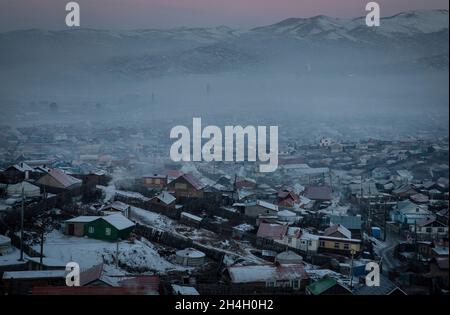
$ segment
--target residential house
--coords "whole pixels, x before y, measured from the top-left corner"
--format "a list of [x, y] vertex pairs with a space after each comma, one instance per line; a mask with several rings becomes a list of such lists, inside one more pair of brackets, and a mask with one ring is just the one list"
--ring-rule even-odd
[[120, 239], [127, 239], [134, 228], [135, 224], [121, 214], [111, 214], [113, 215], [103, 216], [85, 224], [85, 235], [92, 238], [109, 240], [112, 241], [116, 241]]
[[331, 201], [332, 199], [332, 191], [330, 187], [328, 186], [310, 186], [308, 187], [307, 187], [304, 193], [305, 197], [311, 200], [318, 201]]
[[91, 222], [101, 217], [98, 216], [79, 216], [65, 221], [65, 226], [64, 233], [67, 235], [79, 236], [81, 237], [85, 235], [86, 227], [85, 229], [86, 224]]
[[344, 227], [350, 231], [352, 236], [357, 239], [361, 238], [362, 233], [361, 232], [362, 224], [362, 220], [361, 216], [338, 215], [337, 215], [331, 215], [329, 216], [330, 220], [330, 224], [335, 225], [340, 225]]
[[176, 198], [203, 198], [203, 190], [205, 186], [200, 180], [192, 174], [188, 173], [189, 174], [184, 174], [180, 176], [172, 181], [167, 185], [168, 191], [173, 192]]
[[20, 163], [12, 165], [7, 168], [2, 172], [1, 171], [0, 182], [1, 182], [9, 184], [15, 184], [25, 180], [31, 179], [31, 175], [34, 171], [34, 169], [26, 163], [22, 162], [20, 162]]
[[436, 213], [436, 219], [440, 222], [444, 224], [448, 225], [449, 221], [449, 209], [447, 208], [448, 209], [443, 209]]
[[413, 195], [417, 193], [417, 192], [413, 187], [411, 184], [403, 184], [397, 187], [392, 190], [392, 195], [397, 198], [401, 199], [408, 198]]
[[426, 218], [428, 219], [423, 219], [419, 221], [415, 224], [409, 226], [411, 232], [418, 236], [416, 237], [421, 240], [425, 240], [438, 239], [448, 237], [449, 230], [447, 225], [438, 221], [434, 218]]
[[306, 287], [306, 294], [309, 295], [351, 295], [353, 294], [351, 290], [333, 278], [328, 276], [324, 276], [323, 278], [314, 282]]
[[180, 222], [187, 225], [196, 227], [199, 228], [202, 221], [204, 219], [200, 217], [187, 212], [181, 212], [180, 217]]
[[353, 252], [357, 255], [361, 250], [361, 240], [353, 239], [345, 237], [320, 236], [319, 237], [319, 252], [332, 252], [347, 255], [351, 254]]
[[386, 295], [406, 295], [406, 293], [402, 290], [395, 284], [385, 276], [382, 274], [380, 274], [380, 286], [368, 286], [364, 284], [356, 284], [356, 288], [354, 290], [354, 295], [375, 295], [379, 296]]
[[82, 181], [72, 176], [67, 174], [63, 171], [59, 169], [51, 169], [50, 171], [36, 181], [36, 184], [46, 190], [46, 192], [53, 193], [58, 193], [66, 191], [76, 191], [81, 187]]
[[175, 208], [176, 202], [176, 197], [172, 195], [168, 192], [166, 191], [162, 191], [162, 192], [151, 198], [149, 202], [153, 205], [154, 205], [163, 209], [171, 208]]
[[115, 201], [110, 204], [103, 206], [100, 211], [102, 215], [107, 215], [119, 213], [123, 214], [124, 216], [129, 218], [131, 214], [131, 206], [120, 201]]
[[6, 294], [11, 295], [26, 295], [32, 292], [33, 287], [38, 286], [42, 287], [61, 286], [65, 285], [67, 271], [63, 270], [28, 270], [26, 271], [8, 271], [3, 273], [2, 281], [3, 283], [3, 290]]
[[40, 195], [40, 188], [37, 186], [25, 181], [19, 183], [10, 185], [7, 186], [6, 191], [8, 196], [21, 195], [23, 190], [24, 197], [32, 198], [33, 197], [39, 197]]
[[312, 234], [305, 230], [301, 228], [295, 227], [289, 227], [287, 232], [285, 236], [281, 239], [276, 239], [275, 242], [281, 244], [294, 248], [298, 249], [306, 253], [317, 253], [319, 246], [319, 236]]
[[191, 286], [185, 286], [174, 284], [171, 285], [173, 295], [192, 295], [190, 296], [196, 295], [200, 295], [196, 288]]
[[427, 210], [427, 207], [422, 205], [418, 205], [414, 203], [409, 200], [405, 200], [397, 203], [396, 209], [391, 212], [390, 217], [391, 215], [391, 220], [397, 223], [410, 225], [416, 222], [433, 216], [432, 212]]
[[412, 195], [409, 197], [411, 201], [417, 204], [427, 204], [429, 201], [429, 197], [423, 194], [419, 193]]
[[167, 175], [157, 174], [151, 174], [153, 175], [148, 175], [142, 176], [142, 182], [145, 187], [152, 189], [163, 189], [168, 183], [168, 177]]
[[262, 265], [236, 266], [228, 267], [225, 272], [225, 278], [227, 282], [236, 287], [251, 289], [270, 289], [281, 288], [295, 290], [300, 290], [308, 283], [308, 276], [302, 264], [274, 264], [272, 265]]
[[335, 224], [327, 228], [324, 232], [324, 236], [334, 237], [339, 238], [345, 238], [350, 239], [352, 238], [352, 234], [351, 233], [348, 229], [343, 226], [339, 224]]
[[276, 239], [280, 240], [284, 238], [286, 235], [288, 230], [288, 226], [286, 225], [275, 224], [265, 223], [261, 223], [259, 226], [257, 233], [257, 237], [259, 238], [270, 239], [276, 240]]
[[255, 201], [257, 202], [250, 202], [245, 204], [245, 215], [251, 217], [255, 217], [255, 218], [261, 215], [272, 215], [276, 216], [279, 210], [278, 206], [268, 202], [260, 200]]
[[349, 185], [350, 193], [352, 197], [359, 199], [374, 199], [380, 196], [380, 192], [378, 190], [375, 182], [369, 180], [357, 183], [353, 183]]
[[284, 207], [294, 207], [295, 204], [299, 203], [300, 199], [298, 195], [291, 189], [287, 188], [282, 190], [278, 192], [278, 205]]
[[237, 178], [235, 182], [235, 188], [236, 190], [245, 189], [252, 189], [256, 188], [256, 181], [252, 179], [248, 178]]

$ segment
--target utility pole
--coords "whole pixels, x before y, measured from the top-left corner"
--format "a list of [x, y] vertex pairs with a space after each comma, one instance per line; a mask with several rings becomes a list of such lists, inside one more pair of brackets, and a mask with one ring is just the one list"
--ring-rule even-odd
[[[41, 233], [40, 246], [40, 263], [42, 267], [43, 262], [43, 258], [44, 254], [43, 255], [44, 240], [45, 228], [45, 224], [44, 219], [43, 218], [40, 224]], [[44, 187], [44, 215], [46, 214], [47, 208], [47, 195], [45, 185]]]
[[353, 290], [353, 272], [354, 262], [354, 258], [355, 250], [353, 249], [351, 249], [351, 267], [350, 278], [351, 276], [350, 281], [350, 289]]
[[116, 245], [116, 268], [118, 268], [119, 258], [119, 243], [120, 239], [118, 237]]
[[42, 221], [41, 226], [41, 232], [40, 249], [40, 262], [42, 268], [43, 266], [43, 254], [44, 238], [44, 224]]
[[329, 171], [329, 175], [330, 185], [331, 190], [333, 193], [333, 189], [332, 176], [331, 171]]
[[384, 243], [386, 241], [387, 227], [387, 209], [386, 200], [384, 203], [384, 232], [383, 239]]
[[21, 207], [21, 225], [20, 242], [20, 261], [23, 261], [23, 238], [24, 220], [24, 191], [23, 182], [22, 185], [22, 191], [21, 196], [22, 194]]

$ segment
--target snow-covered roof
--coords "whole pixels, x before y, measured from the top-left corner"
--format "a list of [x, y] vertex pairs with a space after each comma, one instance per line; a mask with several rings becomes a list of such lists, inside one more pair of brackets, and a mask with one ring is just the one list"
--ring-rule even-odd
[[192, 220], [197, 221], [202, 221], [202, 218], [187, 212], [181, 212], [180, 216], [182, 217], [186, 217]]
[[331, 226], [324, 231], [324, 235], [326, 236], [330, 236], [335, 233], [338, 232], [345, 236], [346, 238], [351, 239], [351, 231], [350, 231], [345, 227], [340, 224], [336, 224]]
[[81, 184], [82, 182], [83, 181], [67, 174], [63, 171], [59, 169], [51, 169], [48, 173], [48, 175], [61, 184], [63, 187], [68, 188], [72, 186]]
[[126, 218], [126, 217], [119, 213], [115, 214], [101, 217], [101, 218], [113, 226], [118, 230], [123, 230], [135, 225], [132, 221]]
[[261, 200], [257, 200], [255, 204], [265, 208], [275, 211], [278, 211], [279, 209], [277, 205]]
[[303, 258], [299, 255], [292, 251], [287, 250], [287, 251], [282, 252], [277, 255], [276, 258], [278, 260], [302, 260]]
[[176, 254], [177, 256], [193, 258], [200, 258], [205, 257], [205, 255], [204, 253], [193, 248], [185, 248], [187, 249], [180, 250], [176, 252]]
[[7, 190], [8, 195], [19, 194], [23, 193], [22, 192], [22, 188], [23, 186], [24, 195], [28, 197], [37, 196], [41, 195], [40, 194], [40, 188], [28, 182], [24, 181], [23, 182], [12, 185], [8, 185]]
[[6, 272], [2, 275], [4, 280], [9, 279], [7, 280], [16, 279], [31, 279], [52, 278], [65, 278], [66, 272], [65, 270], [37, 270], [33, 271], [14, 271]]
[[30, 166], [27, 164], [23, 162], [20, 163], [16, 164], [15, 164], [11, 166], [10, 167], [14, 168], [20, 172], [30, 171], [31, 172], [35, 170]]
[[261, 223], [258, 230], [257, 235], [258, 237], [273, 238], [281, 238], [285, 236], [287, 232], [288, 228], [288, 226], [287, 225], [283, 225], [266, 223]]
[[162, 202], [167, 205], [168, 205], [175, 201], [176, 199], [176, 197], [175, 197], [168, 192], [166, 191], [164, 191], [155, 197], [157, 198]]
[[179, 295], [199, 295], [199, 292], [193, 287], [188, 286], [184, 286], [173, 284], [172, 287], [174, 294]]
[[87, 223], [91, 222], [100, 218], [100, 216], [80, 216], [64, 221], [67, 223]]
[[114, 201], [114, 202], [108, 205], [105, 205], [102, 209], [102, 210], [106, 210], [110, 208], [112, 208], [119, 211], [124, 212], [130, 207], [129, 205], [120, 201]]
[[296, 215], [297, 214], [293, 212], [288, 210], [283, 210], [281, 211], [280, 211], [276, 214], [280, 217], [295, 217]]
[[284, 264], [279, 266], [273, 265], [263, 265], [241, 266], [228, 267], [228, 270], [232, 283], [244, 283], [261, 282], [281, 280], [288, 280], [303, 279], [307, 277], [307, 275], [302, 264]]

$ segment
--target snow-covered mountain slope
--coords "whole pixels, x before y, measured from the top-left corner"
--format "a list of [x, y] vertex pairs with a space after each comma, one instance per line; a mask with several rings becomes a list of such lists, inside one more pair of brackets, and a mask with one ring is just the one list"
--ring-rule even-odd
[[321, 15], [309, 18], [290, 18], [275, 24], [255, 28], [248, 31], [237, 31], [224, 26], [208, 28], [190, 28], [182, 27], [164, 30], [150, 29], [142, 30], [114, 31], [87, 29], [79, 29], [56, 31], [26, 30], [0, 33], [0, 69], [16, 72], [20, 68], [37, 73], [56, 71], [62, 67], [79, 71], [102, 72], [109, 74], [118, 73], [139, 78], [162, 76], [172, 74], [207, 74], [231, 71], [244, 71], [249, 67], [279, 69], [305, 68], [320, 71], [328, 69], [335, 71], [352, 71], [388, 68], [395, 72], [398, 64], [400, 69], [421, 69], [448, 70], [448, 10], [406, 12], [383, 18], [379, 27], [367, 27], [364, 17], [352, 19], [341, 19]]
[[411, 36], [448, 30], [448, 10], [436, 10], [432, 11], [414, 11], [401, 13], [390, 17], [386, 17], [382, 18], [379, 27], [367, 27], [365, 17], [361, 17], [353, 19], [339, 19], [321, 15], [309, 18], [290, 18], [272, 25], [254, 28], [250, 32], [261, 34], [276, 36], [281, 35], [290, 36], [303, 40], [319, 38], [336, 40], [341, 39], [346, 39], [356, 41], [360, 40], [365, 41], [363, 29], [368, 33], [371, 32], [385, 37], [406, 36]]

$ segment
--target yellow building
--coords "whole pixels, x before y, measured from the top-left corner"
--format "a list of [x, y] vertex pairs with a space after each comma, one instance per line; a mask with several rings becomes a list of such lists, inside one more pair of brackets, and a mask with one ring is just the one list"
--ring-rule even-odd
[[361, 252], [361, 240], [355, 239], [344, 238], [325, 236], [319, 236], [319, 251], [324, 251], [339, 252], [343, 253], [348, 254], [353, 250], [357, 253]]

